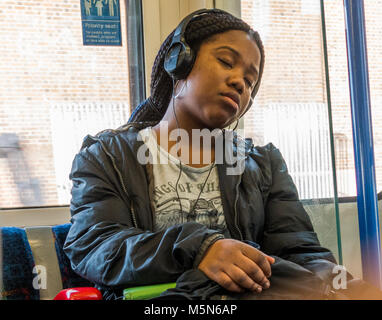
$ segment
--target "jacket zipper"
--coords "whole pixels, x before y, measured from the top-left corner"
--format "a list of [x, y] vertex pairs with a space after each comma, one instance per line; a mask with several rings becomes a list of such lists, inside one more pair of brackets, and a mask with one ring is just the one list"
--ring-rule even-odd
[[131, 124], [125, 124], [127, 125], [123, 125], [116, 130], [111, 129], [107, 129], [102, 131], [96, 135], [95, 140], [99, 141], [103, 150], [112, 161], [113, 166], [117, 173], [121, 184], [124, 191], [126, 195], [130, 202], [131, 217], [135, 228], [138, 228], [138, 226], [134, 208], [133, 206], [133, 202], [128, 193], [122, 177], [122, 175], [115, 163], [114, 157], [107, 151], [107, 149], [101, 140], [98, 138], [100, 134], [106, 131], [110, 131], [114, 133], [115, 133], [119, 132], [123, 130], [124, 131], [128, 130], [131, 127], [135, 127]]
[[[241, 175], [240, 173], [239, 179], [235, 187], [236, 192], [234, 206], [234, 218], [235, 226], [240, 236], [240, 240], [243, 241], [244, 241], [243, 233], [241, 231], [239, 225], [239, 218], [237, 210], [237, 205], [239, 198], [239, 187], [242, 177], [243, 172]], [[247, 158], [247, 155], [244, 157]]]
[[240, 236], [240, 240], [243, 241], [243, 235], [239, 227], [238, 223], [238, 219], [237, 204], [239, 197], [239, 190], [238, 190], [240, 182], [241, 182], [241, 176], [240, 174], [240, 178], [236, 185], [235, 190], [236, 188], [236, 193], [234, 205], [234, 218], [235, 226]]

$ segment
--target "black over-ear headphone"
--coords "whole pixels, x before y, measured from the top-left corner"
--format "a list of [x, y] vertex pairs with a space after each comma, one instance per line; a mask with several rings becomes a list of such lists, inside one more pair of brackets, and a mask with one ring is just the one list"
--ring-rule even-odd
[[169, 75], [175, 80], [179, 80], [185, 78], [192, 67], [195, 59], [195, 54], [191, 48], [187, 43], [185, 39], [185, 33], [187, 26], [191, 20], [200, 15], [208, 13], [213, 13], [224, 12], [223, 10], [215, 9], [202, 9], [194, 12], [184, 18], [180, 23], [174, 32], [173, 38], [171, 43], [166, 53], [164, 64], [164, 68]]
[[[171, 44], [167, 50], [164, 63], [164, 68], [174, 81], [186, 78], [194, 63], [195, 58], [195, 54], [191, 48], [187, 43], [185, 39], [185, 32], [187, 27], [191, 20], [200, 15], [208, 13], [228, 13], [219, 9], [200, 9], [185, 17], [180, 23], [174, 32]], [[246, 110], [242, 115], [244, 115], [252, 104], [260, 85], [260, 81], [259, 80], [251, 94], [250, 103], [249, 103]]]

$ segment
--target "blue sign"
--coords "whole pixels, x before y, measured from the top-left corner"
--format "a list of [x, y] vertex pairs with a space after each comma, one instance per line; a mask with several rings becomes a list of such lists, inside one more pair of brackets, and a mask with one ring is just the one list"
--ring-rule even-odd
[[119, 0], [81, 0], [81, 6], [82, 27], [83, 37], [83, 45], [90, 45], [113, 46], [118, 46], [122, 45], [121, 36], [120, 11]]

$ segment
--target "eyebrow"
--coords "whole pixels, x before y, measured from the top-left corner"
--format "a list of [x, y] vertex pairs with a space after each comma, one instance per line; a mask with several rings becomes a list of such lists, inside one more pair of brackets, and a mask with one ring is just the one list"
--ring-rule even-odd
[[[216, 50], [223, 49], [227, 49], [232, 52], [235, 56], [239, 57], [243, 57], [242, 56], [238, 51], [233, 48], [229, 46], [221, 46], [217, 48], [216, 49]], [[250, 67], [258, 76], [259, 74], [259, 72], [257, 68], [252, 64], [251, 63]]]

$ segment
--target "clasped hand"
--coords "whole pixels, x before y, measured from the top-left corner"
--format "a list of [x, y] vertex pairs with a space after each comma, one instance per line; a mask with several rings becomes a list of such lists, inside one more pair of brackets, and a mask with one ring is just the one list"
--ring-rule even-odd
[[227, 290], [235, 292], [243, 292], [247, 290], [259, 292], [270, 287], [269, 277], [271, 276], [271, 266], [275, 261], [275, 259], [249, 245], [239, 241], [231, 239], [221, 239], [212, 244], [205, 254], [198, 267], [208, 277], [216, 282]]

